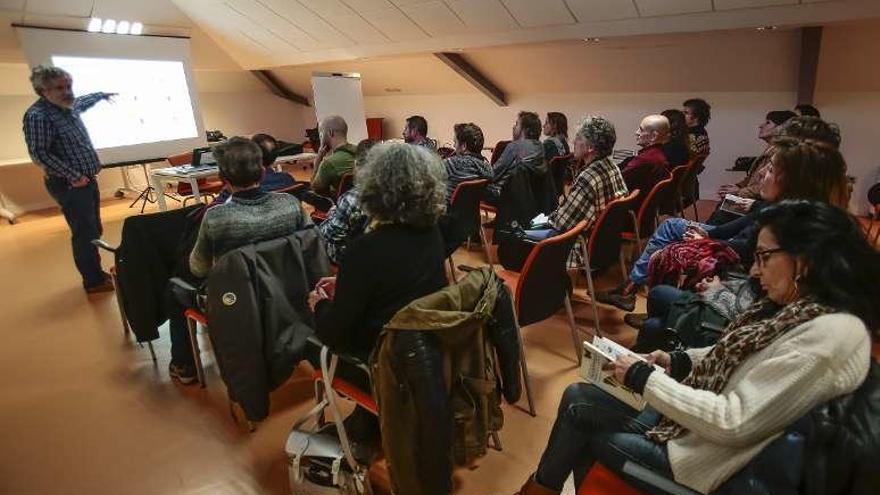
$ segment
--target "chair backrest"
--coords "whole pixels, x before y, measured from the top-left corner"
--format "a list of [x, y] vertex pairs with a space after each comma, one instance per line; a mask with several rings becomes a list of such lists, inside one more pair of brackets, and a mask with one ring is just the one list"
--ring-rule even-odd
[[450, 203], [446, 215], [449, 221], [443, 237], [449, 247], [457, 249], [468, 237], [478, 231], [480, 223], [480, 202], [489, 183], [489, 179], [475, 179], [461, 182], [457, 185], [450, 199]]
[[166, 159], [170, 166], [176, 166], [187, 165], [192, 163], [193, 155], [192, 151], [186, 152], [169, 156]]
[[612, 160], [616, 162], [621, 161], [627, 158], [634, 156], [635, 152], [631, 150], [619, 149], [612, 151]]
[[588, 236], [587, 247], [590, 259], [590, 269], [601, 269], [612, 265], [619, 260], [620, 245], [622, 241], [620, 235], [629, 224], [630, 213], [635, 207], [640, 191], [636, 189], [625, 196], [609, 202], [599, 215]]
[[515, 296], [516, 313], [521, 326], [525, 326], [545, 319], [557, 312], [563, 304], [564, 296], [572, 291], [570, 279], [567, 272], [567, 258], [577, 239], [587, 225], [587, 221], [582, 221], [566, 232], [539, 242], [533, 247], [523, 267], [517, 284]]
[[490, 160], [490, 164], [494, 165], [501, 155], [506, 147], [511, 141], [507, 140], [498, 141], [492, 151], [491, 159]]
[[656, 229], [656, 218], [659, 207], [665, 202], [671, 192], [672, 180], [671, 175], [655, 185], [641, 203], [636, 216], [640, 237], [646, 238]]
[[697, 183], [697, 177], [704, 168], [703, 164], [708, 155], [696, 156], [687, 164], [689, 168], [682, 181], [681, 194], [682, 202], [683, 206], [689, 206], [698, 198]]
[[689, 171], [691, 171], [693, 166], [694, 160], [689, 162], [675, 167], [671, 169], [672, 182], [670, 186], [671, 192], [666, 199], [667, 199], [661, 207], [661, 211], [665, 213], [677, 214], [684, 194], [684, 183]]
[[558, 195], [562, 195], [564, 191], [564, 183], [566, 178], [566, 174], [573, 158], [573, 154], [569, 153], [567, 154], [554, 156], [549, 162], [548, 167], [553, 179]]
[[354, 174], [351, 172], [345, 172], [341, 177], [338, 185], [337, 190], [336, 200], [338, 201], [339, 198], [354, 186]]

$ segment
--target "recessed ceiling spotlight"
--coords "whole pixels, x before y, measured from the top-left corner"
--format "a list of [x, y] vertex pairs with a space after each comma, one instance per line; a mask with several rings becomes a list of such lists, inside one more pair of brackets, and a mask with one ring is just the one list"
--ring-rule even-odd
[[762, 26], [755, 29], [760, 32], [767, 31], [772, 31], [778, 29], [778, 26], [774, 25], [770, 25], [766, 26]]
[[117, 23], [116, 30], [116, 34], [128, 34], [130, 29], [130, 24], [128, 21], [122, 20]]
[[106, 19], [103, 24], [102, 31], [104, 33], [114, 33], [116, 29], [116, 21], [113, 19]]
[[600, 38], [596, 37], [588, 37], [583, 39], [583, 41], [587, 43], [598, 43], [600, 40]]
[[93, 17], [89, 21], [87, 28], [87, 32], [100, 32], [102, 27], [102, 19]]

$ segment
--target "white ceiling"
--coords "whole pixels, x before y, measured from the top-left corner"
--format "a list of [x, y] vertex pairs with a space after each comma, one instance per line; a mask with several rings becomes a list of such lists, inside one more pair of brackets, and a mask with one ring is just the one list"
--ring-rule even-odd
[[[799, 26], [880, 17], [880, 0], [149, 0], [0, 0], [0, 19], [73, 27], [84, 25], [88, 15], [143, 21], [147, 32], [203, 31], [240, 65], [246, 69], [268, 68], [440, 51], [463, 50], [515, 44], [606, 37], [751, 28], [764, 25]], [[5, 50], [5, 33], [0, 32], [0, 51]]]

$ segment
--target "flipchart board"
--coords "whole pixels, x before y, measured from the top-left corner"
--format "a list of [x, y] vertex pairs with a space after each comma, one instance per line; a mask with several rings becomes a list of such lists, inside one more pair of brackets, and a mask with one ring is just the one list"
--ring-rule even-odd
[[348, 125], [348, 141], [355, 144], [368, 137], [362, 91], [360, 74], [354, 73], [327, 73], [315, 72], [312, 76], [312, 83], [316, 116], [319, 122], [327, 116], [336, 115], [343, 117]]

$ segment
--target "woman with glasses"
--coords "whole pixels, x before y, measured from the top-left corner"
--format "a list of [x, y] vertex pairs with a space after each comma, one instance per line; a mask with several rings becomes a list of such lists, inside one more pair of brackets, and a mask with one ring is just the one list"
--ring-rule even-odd
[[705, 494], [714, 490], [743, 467], [786, 428], [817, 405], [857, 389], [869, 371], [872, 335], [876, 338], [880, 322], [880, 254], [868, 244], [858, 223], [841, 209], [820, 201], [786, 200], [767, 208], [760, 213], [751, 275], [759, 280], [765, 295], [731, 323], [715, 346], [669, 353], [658, 351], [640, 357], [622, 356], [612, 363], [614, 378], [643, 396], [648, 404], [642, 412], [635, 411], [594, 386], [583, 383], [571, 384], [564, 393], [550, 438], [535, 474], [528, 481], [519, 494], [556, 494], [572, 472], [578, 485], [596, 460], [619, 474], [627, 461], [634, 462]]

